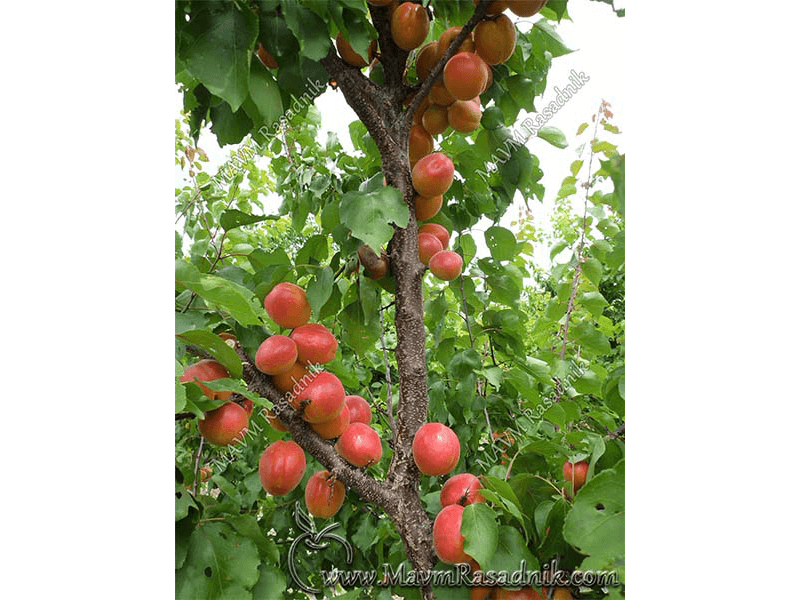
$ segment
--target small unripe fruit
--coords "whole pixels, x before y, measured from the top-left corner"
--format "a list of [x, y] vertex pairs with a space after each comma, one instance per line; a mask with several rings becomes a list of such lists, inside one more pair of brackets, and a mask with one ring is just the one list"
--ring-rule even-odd
[[460, 454], [460, 444], [457, 436], [450, 428], [440, 423], [426, 423], [416, 432], [412, 444], [412, 453], [415, 463], [421, 472], [426, 475], [444, 475], [451, 472], [458, 462]]
[[304, 290], [298, 286], [290, 283], [278, 283], [265, 298], [264, 307], [271, 319], [280, 327], [292, 329], [304, 325], [310, 317], [311, 309]]
[[239, 405], [233, 402], [229, 402], [216, 409], [205, 413], [204, 419], [198, 421], [198, 427], [201, 434], [209, 443], [219, 446], [227, 446], [242, 441], [247, 431], [249, 418], [245, 410]]
[[461, 256], [454, 252], [448, 251], [444, 251], [435, 255], [431, 258], [428, 266], [435, 277], [443, 281], [450, 281], [457, 278], [462, 273], [463, 261]]
[[563, 475], [565, 480], [574, 485], [573, 493], [575, 493], [585, 484], [588, 471], [588, 463], [585, 461], [580, 461], [574, 464], [566, 461], [562, 468]]
[[421, 118], [422, 125], [427, 132], [432, 135], [438, 135], [447, 130], [448, 122], [447, 108], [443, 106], [435, 104], [431, 104], [424, 112]]
[[255, 360], [255, 365], [258, 370], [269, 375], [274, 375], [287, 372], [291, 370], [296, 362], [298, 357], [298, 350], [294, 341], [290, 337], [279, 335], [273, 335], [265, 340], [259, 347], [256, 353]]
[[477, 104], [474, 100], [464, 101], [457, 101], [448, 107], [448, 123], [454, 130], [463, 133], [469, 133], [477, 129], [480, 123], [482, 115], [479, 100]]
[[[347, 40], [343, 37], [342, 33], [339, 33], [335, 41], [338, 52], [344, 61], [353, 66], [360, 68], [367, 66], [368, 62], [355, 51]], [[376, 40], [372, 40], [368, 49], [368, 56], [369, 60], [372, 60], [377, 46]]]
[[274, 496], [284, 496], [291, 492], [302, 480], [306, 466], [304, 451], [294, 441], [277, 441], [266, 448], [259, 461], [259, 474], [262, 487], [270, 494]]
[[324, 439], [334, 439], [340, 436], [346, 430], [350, 423], [349, 409], [343, 408], [336, 417], [329, 421], [312, 424], [311, 427], [318, 435]]

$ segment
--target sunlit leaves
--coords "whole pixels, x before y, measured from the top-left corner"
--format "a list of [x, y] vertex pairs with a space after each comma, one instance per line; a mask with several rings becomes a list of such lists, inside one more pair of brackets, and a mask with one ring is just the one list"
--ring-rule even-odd
[[407, 205], [403, 202], [397, 189], [388, 186], [372, 192], [348, 192], [343, 196], [339, 210], [341, 220], [351, 231], [353, 235], [375, 250], [383, 249], [394, 233], [391, 223], [404, 227], [408, 224], [409, 210]]

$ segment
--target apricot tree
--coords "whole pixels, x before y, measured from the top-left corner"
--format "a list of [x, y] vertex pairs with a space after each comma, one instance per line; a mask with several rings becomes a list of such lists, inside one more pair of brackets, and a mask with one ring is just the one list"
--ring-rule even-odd
[[[176, 78], [184, 97], [184, 118], [177, 123], [176, 160], [188, 173], [187, 185], [176, 191], [176, 512], [176, 592], [178, 598], [304, 598], [310, 589], [351, 590], [339, 597], [469, 598], [470, 588], [417, 579], [407, 586], [393, 579], [401, 564], [422, 574], [464, 561], [468, 572], [535, 570], [557, 559], [561, 570], [613, 570], [624, 583], [624, 157], [607, 137], [618, 134], [606, 103], [578, 132], [586, 144], [558, 193], [550, 269], [546, 272], [533, 261], [533, 246], [547, 234], [524, 213], [511, 230], [497, 224], [515, 199], [543, 199], [539, 161], [525, 143], [535, 134], [541, 143], [564, 147], [562, 132], [520, 117], [544, 91], [551, 60], [570, 51], [553, 29], [566, 12], [566, 2], [509, 0], [402, 2], [395, 0], [239, 0], [232, 2], [176, 2]], [[358, 118], [348, 127], [354, 152], [347, 153], [333, 134], [321, 143], [314, 99], [329, 88], [342, 95]], [[221, 144], [234, 147], [229, 161], [212, 176], [196, 140], [206, 125]], [[557, 594], [620, 598], [622, 588], [569, 582]], [[375, 577], [356, 586], [324, 575], [344, 566]], [[512, 597], [513, 582], [471, 590], [484, 598]], [[335, 520], [342, 537], [319, 537], [314, 518]], [[263, 209], [272, 194], [283, 200], [277, 215]], [[550, 592], [526, 585], [520, 598]], [[484, 224], [485, 254], [473, 238]], [[579, 195], [584, 208], [577, 216], [569, 206]]]

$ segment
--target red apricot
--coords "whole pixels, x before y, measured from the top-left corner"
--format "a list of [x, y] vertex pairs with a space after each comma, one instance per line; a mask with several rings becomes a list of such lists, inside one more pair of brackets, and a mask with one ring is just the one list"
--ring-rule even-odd
[[564, 478], [569, 483], [573, 485], [574, 490], [574, 494], [585, 484], [588, 472], [588, 463], [585, 461], [580, 461], [574, 464], [568, 461], [563, 464], [562, 470]]
[[334, 439], [340, 436], [350, 424], [350, 415], [349, 410], [343, 408], [336, 417], [330, 420], [319, 423], [315, 423], [311, 425], [312, 429], [323, 439]]
[[441, 241], [435, 236], [429, 233], [420, 233], [418, 237], [419, 258], [422, 263], [427, 266], [432, 256], [442, 251]]
[[481, 59], [478, 55], [470, 52], [460, 52], [451, 58], [444, 67], [443, 80], [446, 89], [456, 100], [469, 100], [479, 95], [486, 86], [486, 72]]
[[345, 493], [345, 485], [340, 481], [334, 480], [328, 471], [319, 471], [310, 477], [306, 484], [305, 493], [305, 502], [308, 512], [316, 517], [323, 518], [329, 518], [335, 515], [341, 507], [344, 501]]
[[437, 42], [430, 42], [421, 48], [417, 56], [415, 64], [416, 73], [419, 81], [421, 82], [426, 80], [437, 61]]
[[273, 384], [280, 392], [287, 393], [292, 392], [295, 386], [305, 379], [308, 384], [313, 377], [302, 363], [296, 362], [289, 371], [282, 373], [273, 376]]
[[445, 227], [439, 224], [433, 223], [427, 223], [419, 226], [419, 233], [430, 233], [436, 236], [441, 241], [443, 249], [446, 249], [449, 243], [449, 233]]
[[297, 360], [302, 363], [307, 364], [325, 364], [333, 360], [338, 346], [338, 342], [328, 329], [324, 326], [319, 324], [306, 324], [295, 329], [289, 336], [297, 345]]
[[421, 118], [422, 125], [427, 132], [432, 135], [437, 135], [443, 133], [448, 128], [448, 121], [447, 108], [437, 104], [431, 104], [424, 112]]
[[457, 98], [449, 91], [444, 82], [440, 80], [435, 83], [432, 87], [429, 96], [432, 103], [442, 106], [448, 106], [453, 103]]
[[[208, 382], [230, 377], [228, 371], [222, 364], [215, 360], [211, 359], [203, 359], [198, 362], [188, 366], [179, 380], [181, 383], [190, 382], [195, 380]], [[207, 397], [214, 400], [228, 401], [233, 393], [229, 391], [222, 391], [216, 392], [205, 386], [199, 383], [196, 383]]]
[[477, 103], [472, 100], [465, 101], [459, 100], [448, 107], [448, 123], [454, 130], [463, 133], [469, 133], [477, 129], [480, 123], [482, 114], [479, 102]]
[[430, 198], [444, 194], [450, 187], [453, 181], [454, 166], [449, 157], [442, 153], [434, 153], [424, 157], [418, 161], [412, 170], [412, 179], [413, 187], [419, 195]]
[[304, 290], [298, 286], [290, 283], [278, 283], [264, 299], [264, 307], [271, 319], [280, 327], [292, 329], [299, 327], [307, 322], [311, 314], [311, 309]]
[[330, 373], [324, 372], [318, 375], [292, 399], [291, 404], [296, 408], [300, 408], [303, 402], [308, 400], [302, 415], [303, 419], [310, 423], [320, 423], [334, 419], [342, 409], [344, 404], [345, 391], [338, 377]]
[[198, 422], [199, 431], [209, 443], [219, 446], [227, 446], [242, 441], [247, 429], [249, 419], [245, 409], [233, 402], [229, 402], [214, 410], [206, 412], [204, 418]]
[[481, 484], [477, 477], [468, 473], [463, 473], [453, 476], [447, 480], [442, 488], [440, 495], [440, 502], [443, 507], [453, 504], [459, 504], [465, 506], [476, 503], [485, 503], [485, 500], [478, 490], [482, 488]]
[[[344, 61], [353, 66], [360, 68], [366, 67], [369, 61], [366, 60], [354, 50], [350, 44], [343, 36], [341, 32], [337, 36], [335, 43], [338, 51]], [[368, 49], [368, 58], [371, 62], [377, 47], [377, 40], [372, 40]]]
[[[508, 8], [509, 3], [515, 0], [496, 0], [490, 4], [487, 10], [487, 15], [497, 15], [501, 13]], [[473, 5], [477, 7], [478, 0], [473, 0]]]
[[296, 344], [290, 337], [279, 335], [273, 335], [266, 339], [259, 347], [255, 356], [255, 365], [257, 369], [266, 374], [270, 375], [274, 375], [291, 371], [298, 357], [298, 349]]
[[440, 423], [425, 423], [416, 433], [412, 442], [412, 453], [415, 463], [421, 472], [426, 475], [443, 475], [451, 472], [458, 462], [460, 454], [460, 444], [458, 438], [452, 429]]
[[306, 466], [304, 451], [293, 441], [276, 441], [265, 449], [259, 461], [259, 474], [262, 487], [270, 494], [274, 496], [284, 496], [291, 492], [302, 480]]
[[363, 423], [351, 423], [345, 431], [339, 438], [335, 446], [336, 451], [351, 464], [357, 467], [366, 467], [377, 463], [382, 455], [382, 448], [380, 438], [375, 430]]
[[419, 46], [425, 39], [428, 33], [429, 25], [429, 19], [427, 11], [423, 6], [410, 2], [403, 2], [393, 13], [391, 19], [391, 34], [394, 41], [401, 49], [409, 51]]
[[349, 395], [345, 397], [345, 406], [349, 413], [349, 422], [352, 423], [360, 422], [369, 425], [372, 419], [372, 414], [370, 406], [363, 397], [355, 395]]
[[431, 258], [428, 266], [434, 276], [443, 281], [450, 281], [456, 278], [461, 274], [463, 263], [461, 256], [454, 252], [448, 251], [443, 251], [435, 255]]
[[460, 531], [464, 507], [456, 504], [452, 504], [443, 508], [434, 521], [432, 534], [435, 553], [444, 564], [456, 564], [469, 562], [473, 558], [464, 552], [463, 545], [465, 540]]
[[482, 22], [477, 25], [474, 31], [476, 51], [477, 55], [490, 65], [500, 64], [506, 62], [514, 52], [516, 41], [516, 30], [510, 19], [505, 15], [500, 15], [497, 19]]
[[441, 209], [443, 201], [443, 196], [436, 196], [432, 198], [427, 198], [417, 195], [416, 195], [414, 200], [415, 208], [415, 219], [419, 221], [427, 220], [434, 217]]
[[409, 161], [412, 166], [423, 157], [431, 153], [434, 147], [434, 141], [430, 134], [420, 125], [412, 125], [409, 136]]

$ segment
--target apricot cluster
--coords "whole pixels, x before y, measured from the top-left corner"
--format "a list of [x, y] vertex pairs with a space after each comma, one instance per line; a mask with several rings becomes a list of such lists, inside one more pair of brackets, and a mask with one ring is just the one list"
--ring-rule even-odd
[[[308, 322], [311, 312], [304, 290], [295, 284], [281, 283], [273, 288], [264, 300], [264, 306], [271, 319], [279, 326], [292, 329], [290, 335], [272, 335], [259, 346], [254, 362], [257, 369], [271, 376], [274, 386], [284, 394], [292, 407], [301, 412], [301, 416], [320, 437], [327, 440], [336, 440], [335, 449], [345, 460], [358, 467], [367, 467], [378, 462], [382, 454], [381, 439], [371, 426], [372, 414], [368, 403], [361, 396], [347, 395], [338, 377], [319, 368], [334, 359], [339, 343], [325, 326]], [[258, 469], [262, 485], [269, 494], [280, 496], [290, 493], [302, 480], [306, 467], [304, 452], [294, 441], [278, 441], [267, 447], [261, 457]], [[344, 484], [326, 470], [314, 474], [306, 483], [305, 500], [309, 514], [324, 518], [332, 517], [343, 504], [345, 492]], [[288, 429], [273, 413], [265, 410], [265, 415], [272, 428], [285, 433]]]

